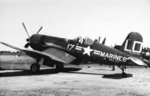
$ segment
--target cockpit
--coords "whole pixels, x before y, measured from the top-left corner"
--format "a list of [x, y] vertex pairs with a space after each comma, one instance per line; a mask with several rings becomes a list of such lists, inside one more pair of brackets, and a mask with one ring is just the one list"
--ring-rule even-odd
[[91, 45], [95, 42], [94, 41], [88, 37], [84, 38], [83, 38], [80, 36], [74, 39], [73, 40], [79, 44], [86, 45], [90, 46]]

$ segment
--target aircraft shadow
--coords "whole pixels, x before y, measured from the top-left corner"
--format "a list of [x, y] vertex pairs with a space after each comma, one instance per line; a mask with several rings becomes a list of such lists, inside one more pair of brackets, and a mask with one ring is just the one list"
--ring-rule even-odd
[[111, 74], [104, 74], [96, 73], [92, 73], [78, 72], [65, 72], [68, 73], [72, 73], [79, 74], [92, 75], [102, 75], [102, 78], [113, 79], [121, 79], [128, 78], [134, 76], [131, 74], [127, 74], [126, 76], [122, 76], [122, 74], [121, 73]]
[[[7, 77], [20, 76], [26, 76], [39, 75], [53, 74], [55, 74], [59, 73], [60, 71], [57, 71], [56, 69], [43, 69], [41, 70], [37, 73], [32, 73], [28, 70], [19, 71], [15, 72], [10, 72], [0, 73], [0, 77]], [[63, 71], [62, 71], [60, 72], [66, 72], [73, 71], [78, 71], [82, 68], [64, 68]]]
[[[113, 74], [107, 74], [93, 73], [80, 72], [78, 71], [82, 69], [83, 68], [78, 68], [66, 67], [68, 68], [64, 68], [61, 72], [64, 73], [70, 73], [79, 74], [94, 75], [103, 75], [102, 78], [115, 79], [119, 79], [128, 78], [134, 76], [131, 74], [127, 74], [127, 76], [122, 76], [122, 74], [121, 73]], [[10, 72], [0, 73], [0, 77], [6, 77], [21, 76], [27, 76], [42, 75], [51, 74], [55, 74], [59, 73], [61, 71], [57, 71], [56, 69], [43, 69], [38, 72], [40, 73], [32, 73], [28, 70], [14, 72]], [[77, 70], [78, 72], [76, 72]]]
[[121, 79], [126, 78], [133, 77], [133, 74], [129, 74], [129, 73], [125, 76], [124, 77], [121, 73], [118, 73], [114, 74], [108, 74], [103, 76], [102, 78], [113, 79]]
[[112, 69], [94, 69], [97, 70], [101, 70], [108, 71], [112, 71]]
[[[85, 72], [65, 72], [65, 73], [74, 73], [74, 74], [85, 74], [85, 75], [103, 75], [103, 74], [98, 74], [98, 73], [85, 73]], [[63, 71], [64, 72], [64, 71]]]

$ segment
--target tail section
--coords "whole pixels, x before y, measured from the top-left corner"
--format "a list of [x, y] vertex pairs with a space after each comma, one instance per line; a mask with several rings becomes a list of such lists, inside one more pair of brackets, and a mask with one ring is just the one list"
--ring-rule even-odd
[[133, 32], [129, 33], [122, 45], [123, 46], [117, 46], [119, 45], [115, 46], [117, 50], [118, 49], [121, 51], [132, 54], [133, 55], [140, 55], [142, 51], [142, 46], [143, 48], [142, 44], [143, 46], [143, 39], [142, 35], [136, 32]]

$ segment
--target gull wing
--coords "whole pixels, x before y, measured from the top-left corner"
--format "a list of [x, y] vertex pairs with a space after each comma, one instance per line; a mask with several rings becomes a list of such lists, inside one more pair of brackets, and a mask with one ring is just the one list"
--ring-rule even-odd
[[[3, 42], [0, 42], [2, 44], [11, 48], [24, 52], [28, 55], [34, 58], [42, 58], [40, 57], [45, 58], [47, 58], [48, 57], [52, 59], [53, 60], [63, 63], [67, 63], [67, 64], [72, 62], [72, 61], [76, 59], [76, 58], [67, 53], [57, 49], [52, 48], [54, 49], [49, 48], [42, 52], [43, 51], [32, 50], [26, 49], [22, 49], [11, 45]], [[67, 59], [68, 56], [69, 59]]]

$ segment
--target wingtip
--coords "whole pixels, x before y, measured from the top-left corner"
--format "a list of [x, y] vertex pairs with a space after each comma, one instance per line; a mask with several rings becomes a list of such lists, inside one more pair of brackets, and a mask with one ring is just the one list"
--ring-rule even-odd
[[2, 42], [0, 42], [2, 44], [6, 46], [17, 50], [22, 50], [19, 48], [6, 43]]
[[0, 42], [0, 43], [5, 45], [5, 43], [4, 42]]

